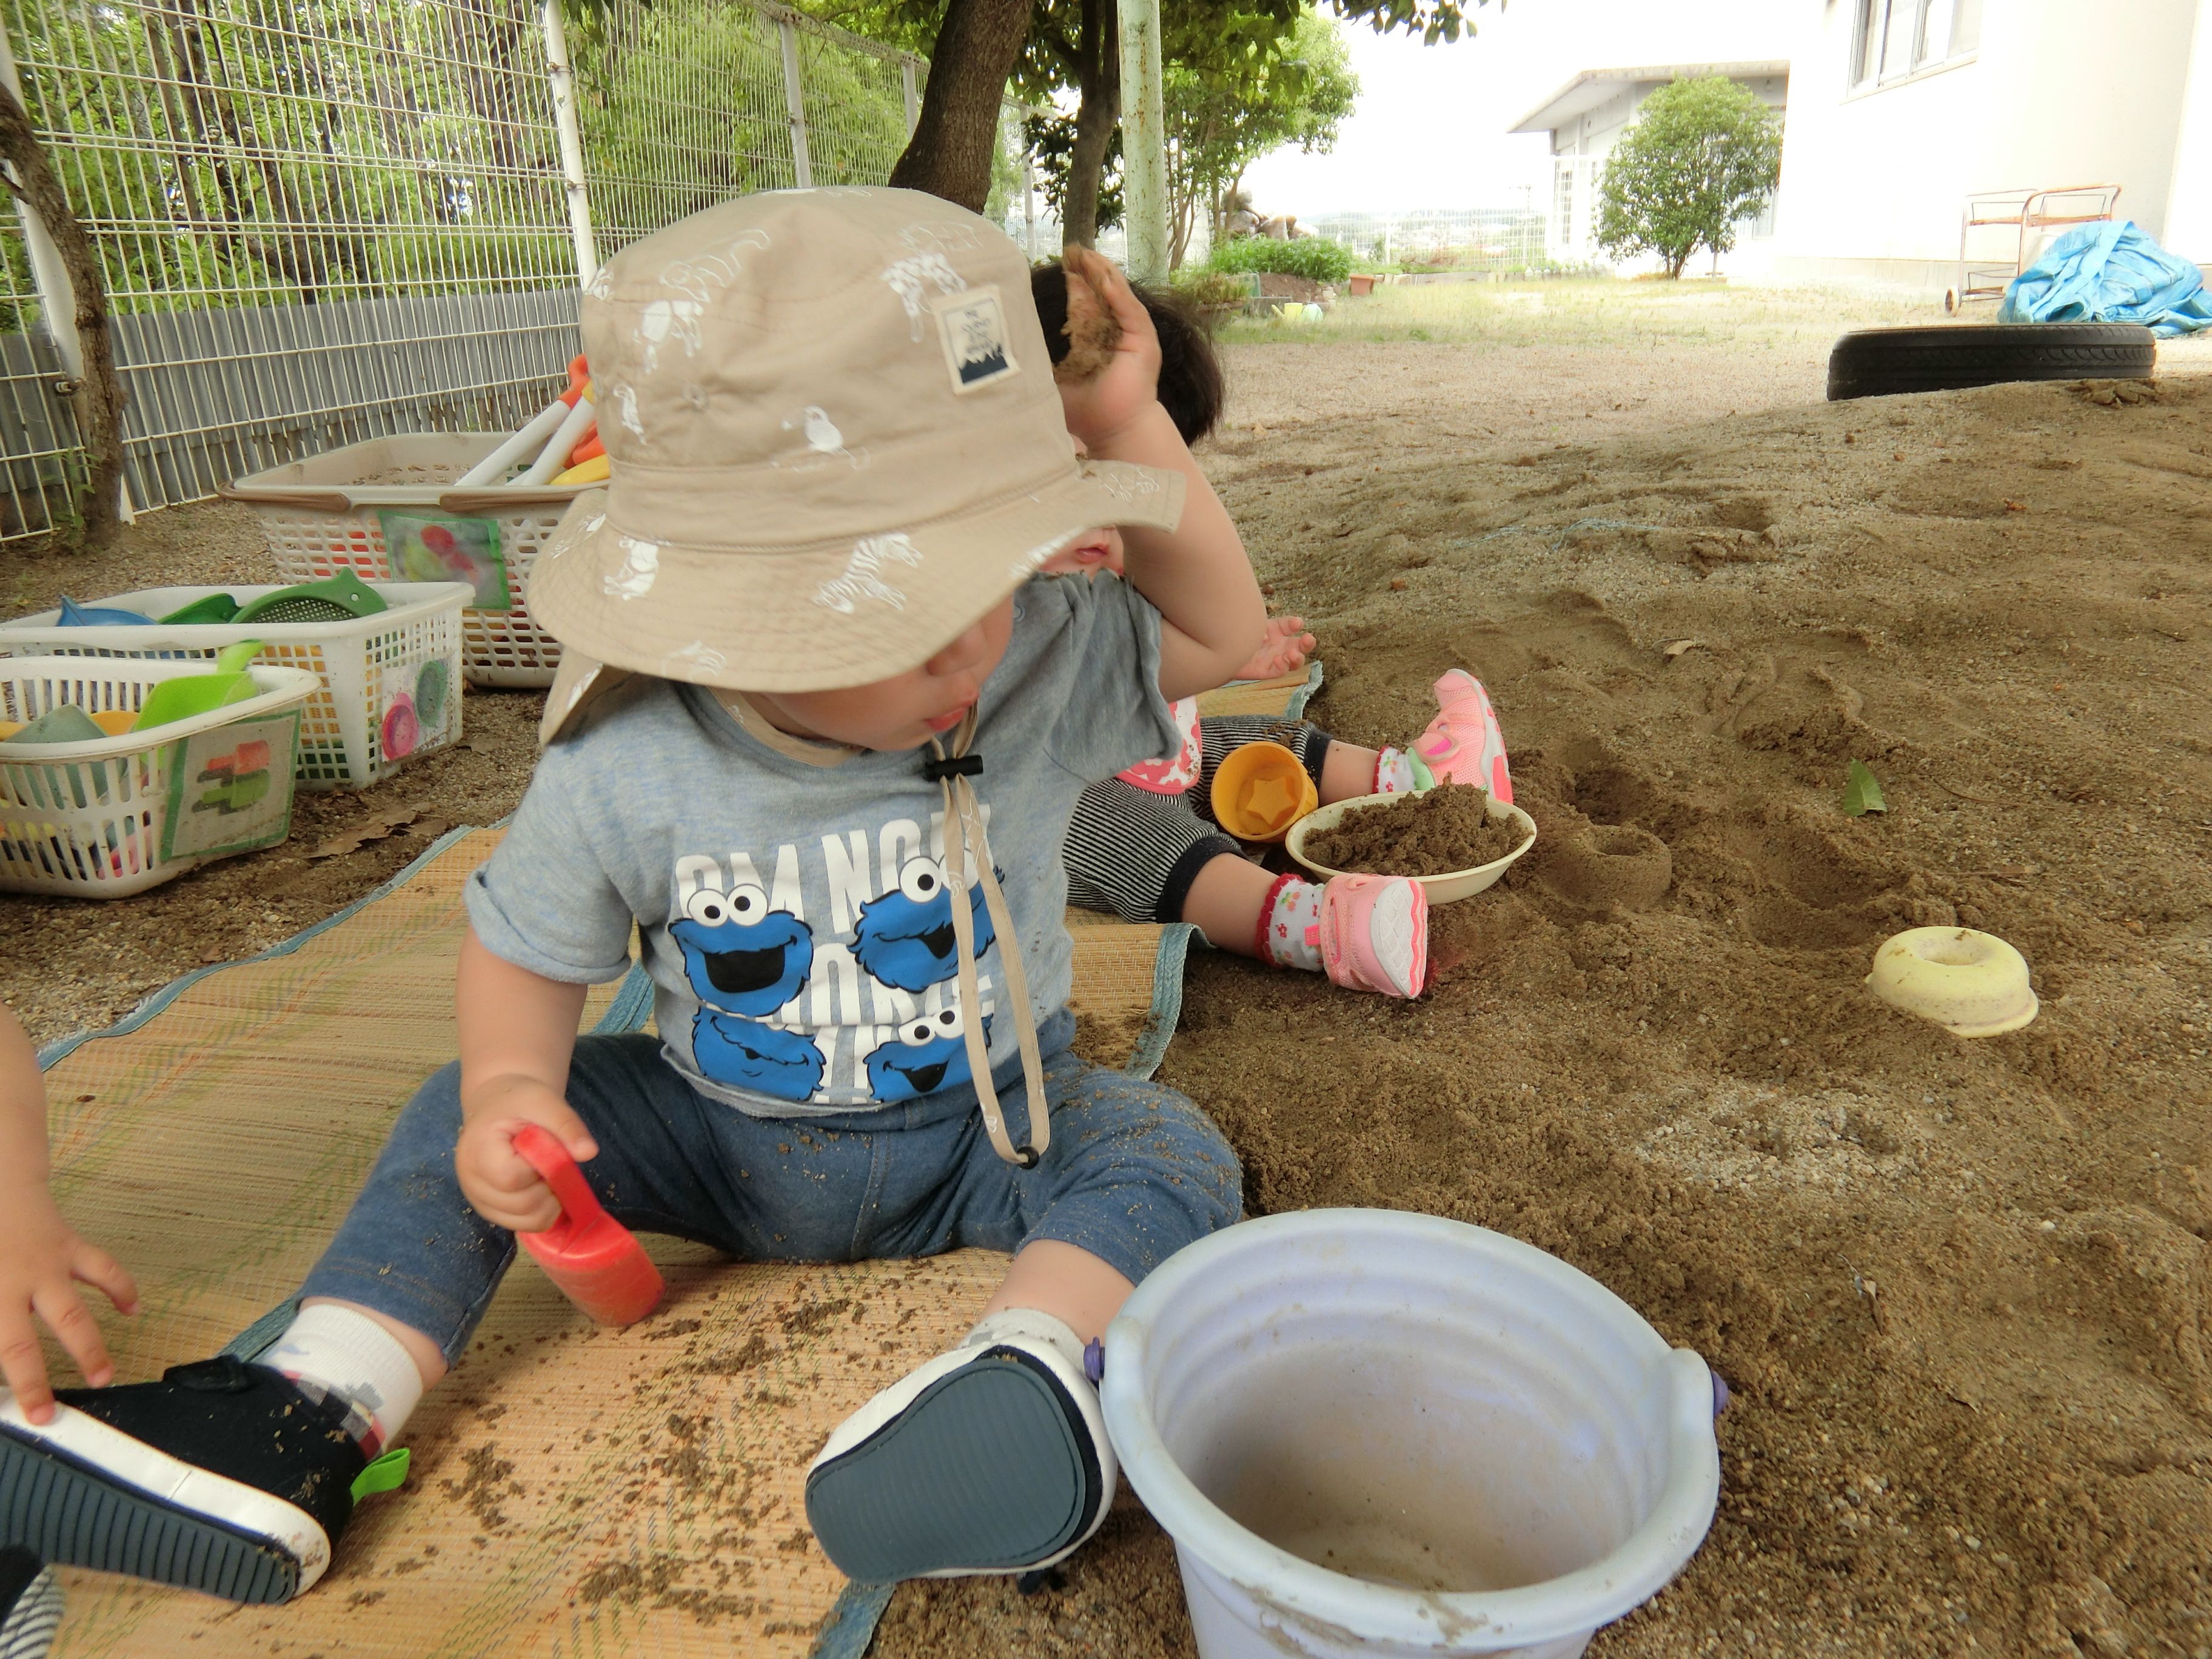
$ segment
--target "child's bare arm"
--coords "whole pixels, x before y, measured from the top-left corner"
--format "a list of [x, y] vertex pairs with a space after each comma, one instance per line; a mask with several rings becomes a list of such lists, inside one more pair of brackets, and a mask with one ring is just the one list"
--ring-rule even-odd
[[125, 1314], [137, 1311], [137, 1294], [132, 1279], [108, 1254], [81, 1238], [62, 1217], [47, 1188], [49, 1169], [45, 1095], [34, 1052], [21, 1026], [8, 1011], [0, 1008], [0, 1371], [30, 1421], [42, 1424], [52, 1415], [52, 1395], [35, 1326], [43, 1320], [94, 1387], [111, 1381], [114, 1370], [92, 1316], [75, 1287], [77, 1281], [96, 1285]]
[[558, 1218], [559, 1207], [536, 1171], [513, 1149], [512, 1138], [525, 1123], [537, 1123], [552, 1133], [580, 1163], [597, 1155], [596, 1143], [565, 1100], [566, 1082], [586, 988], [544, 978], [495, 956], [471, 932], [462, 948], [456, 988], [464, 1125], [456, 1156], [457, 1178], [473, 1206], [488, 1220], [514, 1231], [543, 1231]]
[[1121, 325], [1121, 339], [1105, 371], [1089, 381], [1060, 387], [1070, 428], [1096, 459], [1136, 462], [1183, 474], [1188, 491], [1182, 522], [1174, 532], [1126, 529], [1127, 577], [1162, 614], [1160, 690], [1170, 701], [1211, 689], [1234, 677], [1260, 643], [1266, 623], [1266, 607], [1237, 532], [1156, 395], [1160, 349], [1150, 317], [1116, 266], [1094, 252], [1072, 248], [1066, 252], [1072, 318], [1094, 301], [1108, 308]]

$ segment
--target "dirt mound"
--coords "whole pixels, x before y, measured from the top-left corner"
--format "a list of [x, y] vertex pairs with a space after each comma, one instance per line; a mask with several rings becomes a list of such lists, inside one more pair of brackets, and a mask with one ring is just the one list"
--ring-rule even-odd
[[[1315, 717], [1351, 741], [1402, 741], [1425, 724], [1428, 682], [1455, 664], [1484, 678], [1498, 706], [1539, 843], [1491, 894], [1435, 912], [1435, 989], [1408, 1006], [1201, 951], [1164, 1077], [1206, 1104], [1246, 1158], [1254, 1211], [1338, 1204], [1415, 1207], [1499, 1229], [1574, 1261], [1719, 1367], [1739, 1396], [1722, 1424], [1723, 1498], [1713, 1535], [1678, 1584], [1593, 1644], [1592, 1654], [2203, 1654], [2212, 1598], [2212, 382], [2192, 379], [2144, 397], [2049, 385], [1797, 409], [1534, 453], [1395, 460], [1338, 448], [1325, 418], [1213, 464], [1279, 603], [1315, 623], [1330, 677]], [[974, 1582], [902, 1589], [874, 1653], [1190, 1655], [1166, 1547], [1133, 1510], [1041, 1595]], [[1904, 927], [1956, 921], [2002, 934], [2029, 957], [2045, 1012], [2019, 1034], [1971, 1043], [1881, 1006], [1861, 986], [1876, 943]], [[1840, 810], [1850, 758], [1880, 775], [1890, 811], [1854, 820]]]

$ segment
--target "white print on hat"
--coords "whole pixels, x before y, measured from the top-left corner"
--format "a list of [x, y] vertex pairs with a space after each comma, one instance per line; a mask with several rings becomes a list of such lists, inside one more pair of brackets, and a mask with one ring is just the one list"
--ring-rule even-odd
[[939, 300], [932, 305], [939, 326], [940, 341], [956, 395], [974, 392], [1019, 373], [1019, 366], [1012, 356], [998, 289], [994, 284]]
[[919, 342], [923, 337], [921, 318], [923, 307], [925, 282], [935, 284], [939, 295], [957, 293], [966, 289], [966, 281], [939, 252], [923, 252], [895, 262], [883, 271], [883, 279], [900, 297], [910, 322], [910, 338]]
[[822, 407], [809, 405], [797, 420], [787, 419], [781, 422], [783, 431], [802, 430], [809, 453], [788, 461], [779, 456], [771, 464], [776, 467], [801, 471], [811, 471], [826, 463], [823, 458], [843, 457], [856, 471], [867, 465], [868, 452], [865, 447], [856, 452], [845, 447], [842, 432]]
[[696, 356], [702, 344], [697, 325], [715, 291], [732, 286], [744, 271], [744, 253], [767, 249], [770, 240], [766, 232], [753, 228], [741, 233], [721, 251], [691, 260], [673, 262], [661, 271], [659, 285], [676, 291], [683, 298], [656, 300], [645, 306], [635, 337], [646, 348], [644, 368], [650, 374], [655, 368], [659, 347], [672, 337], [682, 343], [688, 356]]
[[975, 252], [985, 245], [980, 225], [972, 222], [948, 221], [910, 225], [900, 233], [901, 241], [915, 253], [932, 252], [947, 255]]
[[619, 408], [619, 417], [622, 426], [641, 441], [646, 438], [638, 415], [635, 389], [624, 383], [611, 386]]
[[645, 596], [649, 592], [657, 578], [659, 549], [657, 544], [622, 537], [619, 543], [626, 555], [620, 568], [603, 578], [603, 590], [608, 597], [627, 600]]
[[723, 653], [699, 641], [695, 641], [680, 649], [663, 655], [662, 665], [678, 664], [685, 665], [706, 673], [718, 673], [726, 666], [726, 659]]
[[1086, 477], [1115, 500], [1127, 501], [1159, 494], [1162, 486], [1150, 471], [1136, 469], [1108, 471], [1086, 469]]
[[814, 597], [816, 604], [845, 615], [854, 614], [859, 599], [875, 599], [894, 610], [903, 610], [903, 592], [882, 581], [876, 574], [888, 559], [912, 567], [920, 566], [923, 556], [903, 532], [865, 538], [857, 543], [842, 576], [820, 584]]
[[1078, 531], [1061, 533], [1018, 556], [1008, 567], [1008, 576], [1016, 580], [1024, 580], [1081, 532]]
[[634, 337], [645, 348], [643, 366], [647, 373], [653, 373], [657, 367], [659, 349], [673, 337], [683, 344], [687, 356], [695, 356], [702, 344], [696, 325], [704, 307], [693, 300], [662, 300], [652, 301], [642, 311]]

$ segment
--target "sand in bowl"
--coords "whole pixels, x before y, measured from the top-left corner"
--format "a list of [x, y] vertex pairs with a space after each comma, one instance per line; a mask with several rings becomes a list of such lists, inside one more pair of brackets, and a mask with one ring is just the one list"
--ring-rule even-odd
[[1447, 783], [1384, 804], [1348, 810], [1336, 823], [1306, 838], [1303, 852], [1314, 861], [1334, 870], [1412, 877], [1437, 876], [1474, 868], [1509, 856], [1528, 838], [1522, 824], [1508, 817], [1492, 821], [1487, 815], [1489, 795], [1478, 786]]

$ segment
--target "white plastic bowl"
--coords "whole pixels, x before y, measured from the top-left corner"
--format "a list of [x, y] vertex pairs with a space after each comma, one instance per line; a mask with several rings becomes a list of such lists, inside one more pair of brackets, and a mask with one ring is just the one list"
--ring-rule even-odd
[[[1503, 858], [1473, 868], [1412, 878], [1425, 890], [1430, 904], [1449, 902], [1472, 896], [1492, 886], [1513, 862], [1525, 854], [1534, 846], [1537, 826], [1532, 817], [1521, 809], [1491, 798], [1486, 801], [1486, 815], [1492, 823], [1508, 817], [1518, 823], [1526, 836], [1518, 848]], [[1393, 803], [1405, 799], [1401, 795], [1370, 795], [1354, 798], [1321, 807], [1292, 826], [1285, 842], [1285, 849], [1298, 864], [1325, 879], [1352, 872], [1334, 869], [1307, 857], [1304, 850], [1307, 836], [1334, 826], [1346, 812], [1360, 807]]]
[[1185, 1248], [1143, 1282], [1107, 1333], [1102, 1399], [1111, 1438], [1128, 1480], [1176, 1544], [1202, 1659], [1341, 1659], [1504, 1654], [1572, 1659], [1598, 1627], [1644, 1602], [1679, 1573], [1706, 1535], [1717, 1504], [1716, 1380], [1697, 1353], [1674, 1348], [1605, 1287], [1554, 1257], [1494, 1232], [1435, 1217], [1372, 1209], [1304, 1211], [1241, 1224]]

